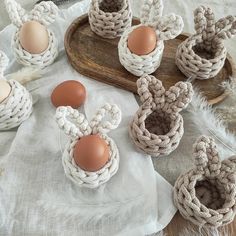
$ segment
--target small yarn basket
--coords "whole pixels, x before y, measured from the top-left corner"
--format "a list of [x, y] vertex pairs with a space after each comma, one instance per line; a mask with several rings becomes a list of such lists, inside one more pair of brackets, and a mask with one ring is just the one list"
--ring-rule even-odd
[[161, 82], [153, 76], [149, 75], [145, 75], [138, 80], [137, 83], [138, 92], [142, 104], [133, 119], [129, 128], [129, 133], [132, 140], [137, 147], [144, 152], [155, 157], [168, 155], [177, 148], [184, 133], [183, 118], [179, 112], [186, 107], [191, 101], [193, 94], [192, 84], [185, 82], [179, 82], [166, 91]]
[[183, 217], [201, 228], [203, 227], [210, 228], [216, 228], [223, 226], [232, 222], [236, 213], [236, 156], [233, 156], [221, 162], [214, 139], [206, 136], [201, 136], [194, 145], [194, 149], [195, 167], [187, 172], [180, 175], [175, 184], [174, 189], [174, 202]]
[[[32, 113], [33, 107], [32, 97], [25, 87], [23, 86], [18, 82], [14, 80], [9, 80], [8, 82], [11, 87], [11, 91], [8, 97], [0, 103], [0, 130], [2, 131], [11, 129], [17, 127], [24, 121], [28, 119]], [[3, 73], [6, 68], [8, 64], [8, 59], [4, 53], [0, 51], [0, 80], [2, 76], [3, 78]]]
[[127, 27], [130, 27], [132, 23], [132, 14], [130, 5], [129, 0], [92, 0], [89, 11], [88, 15], [89, 17], [89, 21], [92, 31], [98, 35], [104, 38], [113, 39], [121, 36]]
[[[115, 175], [118, 170], [119, 166], [119, 152], [114, 140], [109, 137], [106, 133], [113, 129], [117, 128], [121, 120], [121, 112], [119, 108], [115, 105], [105, 104], [96, 114], [89, 124], [84, 115], [80, 113], [76, 110], [70, 107], [61, 107], [57, 108], [56, 115], [56, 120], [60, 128], [70, 137], [70, 141], [66, 144], [65, 150], [62, 157], [62, 163], [64, 168], [65, 174], [73, 183], [80, 187], [84, 187], [93, 189], [98, 187], [110, 180], [111, 177]], [[84, 136], [90, 135], [93, 134], [98, 134], [108, 144], [109, 150], [109, 160], [100, 170], [92, 172], [86, 171], [82, 169], [75, 163], [73, 155], [75, 146], [79, 139]], [[107, 121], [103, 122], [102, 119], [107, 115], [111, 115], [111, 121]]]
[[[58, 54], [58, 42], [54, 34], [47, 26], [54, 22], [58, 14], [58, 8], [53, 2], [49, 1], [46, 2], [44, 1], [36, 5], [32, 11], [27, 14], [25, 10], [14, 0], [5, 0], [5, 4], [10, 18], [12, 22], [16, 27], [16, 31], [12, 39], [12, 46], [14, 54], [16, 58], [19, 63], [25, 66], [37, 67], [42, 68], [46, 67], [53, 63]], [[46, 50], [39, 54], [33, 54], [28, 52], [21, 46], [19, 34], [21, 29], [22, 25], [28, 21], [36, 21], [46, 27], [48, 33], [49, 41], [48, 46]]]
[[194, 12], [194, 17], [195, 29], [196, 33], [188, 38], [178, 46], [176, 54], [176, 64], [182, 73], [188, 77], [192, 77], [194, 79], [204, 80], [212, 78], [216, 76], [221, 70], [224, 65], [227, 54], [227, 51], [224, 45], [224, 40], [231, 38], [236, 35], [236, 17], [231, 15], [220, 19], [216, 23], [214, 14], [211, 8], [203, 6], [199, 6]]
[[[164, 49], [164, 41], [177, 37], [181, 32], [183, 28], [183, 21], [181, 17], [172, 13], [168, 15], [162, 16], [163, 8], [163, 4], [162, 0], [145, 0], [141, 10], [141, 16], [140, 18], [141, 24], [131, 27], [127, 28], [121, 37], [118, 46], [119, 59], [121, 64], [131, 73], [136, 76], [141, 76], [145, 74], [151, 74], [157, 70], [160, 65]], [[147, 55], [137, 55], [131, 52], [128, 46], [128, 38], [130, 33], [134, 30], [141, 26], [149, 26], [155, 29], [157, 37], [157, 43], [155, 49]]]

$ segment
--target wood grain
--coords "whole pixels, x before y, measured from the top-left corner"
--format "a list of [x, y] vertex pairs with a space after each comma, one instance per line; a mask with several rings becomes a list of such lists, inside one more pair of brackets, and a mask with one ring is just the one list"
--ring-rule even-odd
[[[184, 229], [193, 229], [195, 233], [196, 232], [199, 232], [198, 231], [197, 227], [182, 217], [178, 211], [170, 223], [164, 230], [164, 231], [166, 234], [166, 236], [183, 236], [182, 232], [183, 232]], [[220, 232], [219, 236], [235, 236], [236, 234], [236, 217], [232, 223], [227, 225], [220, 228], [219, 227], [219, 232]], [[203, 229], [202, 228], [201, 234], [198, 235], [205, 236], [214, 236], [205, 230]]]
[[[102, 38], [93, 33], [90, 28], [87, 15], [83, 15], [74, 21], [67, 30], [65, 37], [65, 48], [70, 63], [78, 72], [93, 79], [136, 93], [136, 83], [137, 77], [129, 73], [119, 62], [117, 44], [118, 46], [119, 39], [110, 40]], [[165, 48], [163, 58], [161, 65], [154, 74], [157, 78], [161, 80], [166, 88], [168, 88], [179, 81], [185, 81], [186, 77], [180, 72], [175, 64], [175, 55], [177, 46], [188, 37], [186, 34], [182, 34], [175, 39], [167, 41], [165, 44]], [[223, 81], [228, 80], [230, 76], [236, 77], [236, 67], [230, 55], [228, 55], [224, 67], [215, 78], [203, 81], [197, 80], [193, 82], [202, 92], [204, 96], [206, 96], [209, 103], [214, 104], [218, 103], [226, 98], [228, 94], [223, 88], [219, 86]], [[132, 24], [138, 24], [140, 20], [134, 19]]]

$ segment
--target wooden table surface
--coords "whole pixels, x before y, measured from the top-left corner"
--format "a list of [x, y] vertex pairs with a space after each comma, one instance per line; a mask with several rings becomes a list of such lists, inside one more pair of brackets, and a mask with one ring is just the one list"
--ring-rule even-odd
[[[194, 229], [194, 232], [198, 232], [198, 231], [197, 227], [193, 225], [193, 224], [186, 220], [181, 216], [179, 212], [178, 211], [170, 223], [164, 230], [165, 236], [190, 236], [188, 235], [183, 235], [182, 233], [185, 228], [190, 229]], [[233, 222], [230, 224], [220, 228], [219, 229], [220, 234], [218, 235], [213, 235], [216, 236], [236, 236], [236, 217]], [[214, 236], [208, 232], [205, 231], [207, 230], [202, 230], [202, 234], [199, 233], [199, 235], [204, 236]], [[193, 234], [189, 235], [192, 236], [196, 236]]]

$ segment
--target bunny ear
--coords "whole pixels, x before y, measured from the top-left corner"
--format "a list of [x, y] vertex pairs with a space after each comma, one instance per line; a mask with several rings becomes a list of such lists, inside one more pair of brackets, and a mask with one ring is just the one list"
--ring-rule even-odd
[[0, 52], [0, 75], [3, 76], [4, 72], [8, 65], [9, 61], [9, 60], [5, 53], [1, 51]]
[[143, 5], [142, 6], [141, 11], [141, 15], [140, 19], [142, 24], [147, 24], [152, 23], [156, 21], [162, 16], [163, 10], [163, 4], [162, 0], [145, 0]]
[[209, 41], [207, 40], [212, 40], [215, 34], [215, 17], [213, 12], [211, 8], [203, 6], [199, 6], [194, 12], [194, 16], [195, 30], [197, 34], [202, 35], [203, 39], [204, 40]]
[[46, 26], [49, 25], [54, 22], [58, 14], [58, 8], [53, 2], [49, 1], [47, 2], [43, 1], [36, 5], [35, 6], [33, 10], [31, 11], [29, 16], [31, 20], [37, 21]]
[[[107, 133], [112, 130], [117, 128], [121, 121], [121, 110], [117, 107], [119, 106], [115, 105], [106, 104], [101, 108], [99, 109], [93, 119], [91, 120], [90, 125], [94, 134], [99, 133]], [[103, 119], [108, 115], [112, 116], [110, 121]]]
[[26, 14], [26, 12], [21, 6], [21, 5], [14, 0], [5, 0], [5, 3], [6, 9], [8, 13], [12, 23], [19, 28], [28, 20], [28, 18]]
[[190, 102], [191, 102], [193, 95], [193, 89], [191, 83], [187, 82], [179, 82], [175, 85], [171, 87], [170, 87], [168, 91], [166, 91], [165, 98], [165, 111], [168, 113], [178, 113], [187, 107]]
[[159, 19], [152, 24], [153, 27], [155, 28], [157, 33], [158, 39], [163, 40], [167, 40], [172, 39], [176, 37], [182, 32], [184, 25], [183, 21], [181, 16], [176, 15], [172, 13], [172, 14], [164, 16]]
[[71, 107], [58, 107], [56, 111], [56, 115], [55, 118], [58, 125], [60, 129], [61, 129], [68, 135], [72, 138], [78, 138], [87, 135], [91, 134], [91, 128], [89, 125], [87, 120], [86, 120], [84, 115], [78, 112], [78, 110], [76, 110]]
[[154, 77], [155, 76], [149, 75], [145, 75], [138, 79], [137, 82], [137, 87], [139, 96], [142, 103], [148, 105], [152, 105], [156, 106], [164, 104], [165, 98], [164, 99], [165, 90], [162, 84], [163, 83]]
[[225, 171], [225, 172], [232, 173], [236, 173], [236, 155], [231, 157], [228, 159], [224, 159], [226, 160], [222, 161], [222, 165], [221, 169]]
[[205, 136], [201, 136], [194, 145], [194, 154], [196, 169], [196, 171], [204, 174], [205, 176], [210, 177], [214, 177], [220, 174], [221, 164], [219, 157], [216, 145], [213, 139], [209, 137]]
[[234, 16], [230, 15], [217, 21], [216, 26], [216, 35], [215, 39], [217, 40], [217, 39], [221, 41], [227, 39], [231, 38], [236, 35], [236, 16]]

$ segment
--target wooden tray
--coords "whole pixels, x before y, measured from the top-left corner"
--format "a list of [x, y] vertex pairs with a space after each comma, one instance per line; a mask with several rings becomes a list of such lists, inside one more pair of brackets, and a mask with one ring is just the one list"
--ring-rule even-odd
[[[65, 48], [70, 63], [79, 73], [99, 81], [136, 93], [136, 83], [137, 77], [129, 73], [119, 62], [117, 44], [118, 46], [119, 39], [110, 40], [102, 38], [93, 33], [90, 28], [87, 14], [78, 18], [71, 24], [66, 33], [65, 38]], [[168, 88], [179, 81], [185, 81], [186, 77], [181, 73], [175, 64], [175, 55], [177, 46], [188, 37], [187, 34], [182, 34], [175, 39], [165, 42], [165, 49], [161, 65], [153, 75], [162, 81], [165, 87]], [[220, 102], [226, 98], [228, 94], [223, 88], [218, 85], [224, 81], [228, 80], [231, 75], [234, 79], [236, 76], [236, 67], [230, 55], [228, 53], [224, 67], [215, 78], [203, 81], [198, 80], [194, 81], [194, 85], [197, 85], [210, 104], [215, 104]], [[133, 24], [139, 24], [139, 20], [136, 18], [133, 19]]]

